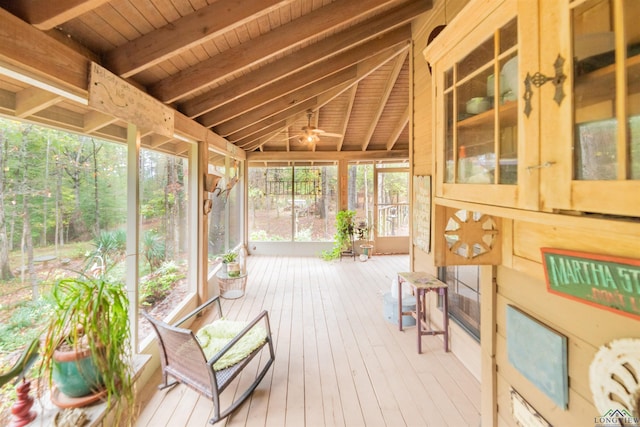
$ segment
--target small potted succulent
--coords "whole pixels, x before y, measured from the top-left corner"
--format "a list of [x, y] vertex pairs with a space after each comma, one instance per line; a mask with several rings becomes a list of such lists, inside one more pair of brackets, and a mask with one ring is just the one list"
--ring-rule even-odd
[[237, 261], [238, 254], [234, 251], [229, 251], [222, 255], [223, 269], [226, 268], [226, 272], [229, 277], [238, 277], [240, 274], [240, 265]]

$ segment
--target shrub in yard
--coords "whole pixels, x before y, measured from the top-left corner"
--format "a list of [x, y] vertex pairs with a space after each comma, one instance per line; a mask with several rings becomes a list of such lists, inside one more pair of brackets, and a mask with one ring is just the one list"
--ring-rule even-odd
[[141, 281], [139, 299], [140, 297], [140, 304], [144, 306], [152, 306], [166, 297], [170, 292], [175, 282], [185, 277], [185, 274], [180, 271], [177, 265], [173, 262], [168, 262], [163, 264], [160, 268]]
[[151, 271], [159, 267], [165, 258], [165, 247], [164, 243], [159, 235], [153, 231], [148, 231], [144, 233], [142, 241], [142, 248], [143, 254], [149, 266], [150, 271]]
[[99, 235], [94, 238], [93, 243], [95, 247], [94, 252], [89, 256], [100, 256], [104, 258], [105, 263], [112, 264], [118, 258], [124, 254], [126, 250], [126, 232], [123, 230], [116, 230], [114, 231], [102, 231]]

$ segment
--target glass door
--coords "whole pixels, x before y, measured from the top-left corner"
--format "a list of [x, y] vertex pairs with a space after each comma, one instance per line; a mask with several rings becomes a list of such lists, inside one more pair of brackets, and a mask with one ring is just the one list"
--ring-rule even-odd
[[376, 251], [384, 253], [408, 253], [409, 243], [409, 172], [408, 168], [382, 167], [377, 167], [375, 176], [376, 198], [375, 204], [376, 220], [375, 229]]

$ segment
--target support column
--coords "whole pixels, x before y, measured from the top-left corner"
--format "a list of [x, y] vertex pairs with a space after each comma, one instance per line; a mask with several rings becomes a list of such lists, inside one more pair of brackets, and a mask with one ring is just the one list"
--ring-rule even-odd
[[127, 133], [127, 225], [126, 254], [126, 283], [129, 300], [129, 316], [131, 332], [131, 339], [133, 344], [137, 349], [138, 343], [138, 295], [137, 288], [139, 276], [139, 264], [138, 260], [139, 250], [139, 167], [140, 135], [136, 125], [132, 124], [128, 124]]

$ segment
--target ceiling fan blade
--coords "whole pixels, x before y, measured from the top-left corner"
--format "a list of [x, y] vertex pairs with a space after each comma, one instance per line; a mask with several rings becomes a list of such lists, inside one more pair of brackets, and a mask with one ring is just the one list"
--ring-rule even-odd
[[342, 134], [327, 132], [322, 132], [322, 136], [333, 137], [340, 138], [344, 136]]

